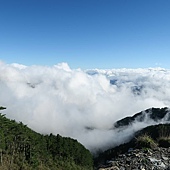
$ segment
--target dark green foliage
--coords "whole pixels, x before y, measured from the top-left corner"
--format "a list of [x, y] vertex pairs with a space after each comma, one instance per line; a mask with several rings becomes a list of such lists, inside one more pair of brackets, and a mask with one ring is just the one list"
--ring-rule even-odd
[[146, 134], [150, 136], [152, 139], [157, 140], [161, 137], [170, 136], [170, 124], [158, 124], [160, 125], [155, 125], [149, 126], [145, 128], [138, 132], [136, 132], [135, 136], [137, 137], [143, 135], [141, 134]]
[[67, 137], [63, 137], [59, 135], [56, 136], [52, 134], [45, 136], [35, 132], [22, 123], [23, 122], [18, 123], [13, 120], [7, 119], [4, 115], [0, 114], [0, 169], [10, 169], [16, 167], [15, 169], [39, 169], [43, 170], [47, 169], [54, 170], [60, 169], [65, 170], [71, 169], [75, 170], [82, 169], [80, 170], [92, 169], [93, 165], [93, 159], [91, 153], [82, 145], [76, 140]]
[[7, 108], [4, 107], [0, 106], [0, 110], [3, 110]]
[[149, 135], [145, 134], [141, 136], [139, 136], [136, 140], [136, 147], [139, 148], [152, 148], [152, 149], [157, 147], [157, 144]]
[[159, 146], [162, 147], [169, 148], [170, 146], [170, 136], [168, 137], [162, 137], [158, 139]]

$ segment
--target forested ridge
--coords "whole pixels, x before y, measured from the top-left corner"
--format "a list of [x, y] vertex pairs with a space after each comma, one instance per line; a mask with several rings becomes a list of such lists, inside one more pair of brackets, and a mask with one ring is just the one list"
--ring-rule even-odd
[[[88, 170], [93, 169], [93, 158], [89, 150], [88, 150], [81, 144], [76, 140], [72, 139], [68, 137], [63, 137], [59, 135], [56, 136], [52, 134], [48, 135], [44, 135], [37, 133], [29, 128], [21, 122], [17, 123], [15, 120], [11, 120], [7, 119], [4, 115], [0, 113], [0, 169], [7, 170], [66, 170]], [[0, 107], [0, 110], [5, 109], [4, 107]]]

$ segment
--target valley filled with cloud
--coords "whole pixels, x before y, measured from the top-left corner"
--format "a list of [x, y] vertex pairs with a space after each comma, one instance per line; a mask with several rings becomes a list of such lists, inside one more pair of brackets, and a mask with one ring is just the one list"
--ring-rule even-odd
[[17, 121], [21, 121], [29, 127], [40, 133], [47, 134], [51, 133], [55, 134], [59, 134], [63, 136], [68, 136], [76, 139], [92, 151], [96, 149], [106, 149], [112, 146], [118, 145], [124, 141], [128, 140], [131, 135], [136, 131], [145, 126], [156, 123], [146, 119], [146, 121], [142, 123], [136, 123], [123, 131], [118, 131], [113, 129], [113, 126], [116, 121], [127, 116], [131, 116], [136, 113], [152, 107], [166, 107], [170, 106], [170, 71], [162, 68], [132, 69], [111, 69], [107, 70], [93, 69], [89, 70], [71, 69], [67, 63], [60, 63], [51, 67], [43, 66], [26, 66], [18, 64], [6, 64], [0, 61], [0, 105], [8, 108], [2, 112], [9, 118]]

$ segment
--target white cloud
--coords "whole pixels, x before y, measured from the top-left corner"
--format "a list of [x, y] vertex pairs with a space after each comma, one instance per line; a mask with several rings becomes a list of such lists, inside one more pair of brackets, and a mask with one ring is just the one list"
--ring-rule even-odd
[[[90, 70], [82, 71], [81, 69], [73, 70], [69, 68], [68, 64], [64, 63], [59, 64], [52, 67], [38, 66], [25, 66], [17, 64], [8, 65], [1, 62], [0, 65], [0, 85], [1, 89], [0, 94], [0, 105], [7, 107], [7, 110], [4, 111], [9, 118], [22, 122], [40, 133], [58, 133], [64, 136], [69, 136], [75, 138], [90, 149], [103, 147], [103, 148], [115, 142], [119, 143], [126, 138], [125, 134], [129, 136], [132, 129], [128, 129], [129, 133], [122, 134], [121, 137], [117, 138], [117, 132], [109, 130], [117, 120], [151, 107], [162, 107], [170, 105], [170, 71], [161, 68], [139, 69], [123, 69], [101, 70]], [[94, 130], [87, 130], [86, 127], [94, 128]], [[112, 80], [112, 84], [110, 84], [110, 80]]]

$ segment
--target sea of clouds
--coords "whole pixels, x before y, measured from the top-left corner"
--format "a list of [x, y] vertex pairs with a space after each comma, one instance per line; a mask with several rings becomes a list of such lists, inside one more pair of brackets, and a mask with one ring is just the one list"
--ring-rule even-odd
[[137, 69], [115, 69], [105, 70], [93, 69], [89, 70], [73, 69], [70, 68], [67, 63], [61, 63], [51, 67], [43, 66], [27, 66], [16, 64], [6, 64], [0, 61], [0, 106], [8, 107], [3, 112], [8, 118], [23, 122], [36, 131], [45, 134], [53, 133], [71, 137], [76, 139], [88, 148], [93, 151], [96, 149], [106, 149], [126, 141], [135, 131], [152, 123], [155, 123], [149, 121], [141, 123], [137, 123], [123, 131], [119, 132], [112, 129], [114, 122], [127, 116], [131, 116], [136, 113], [152, 107], [170, 107], [170, 70], [159, 68]]

